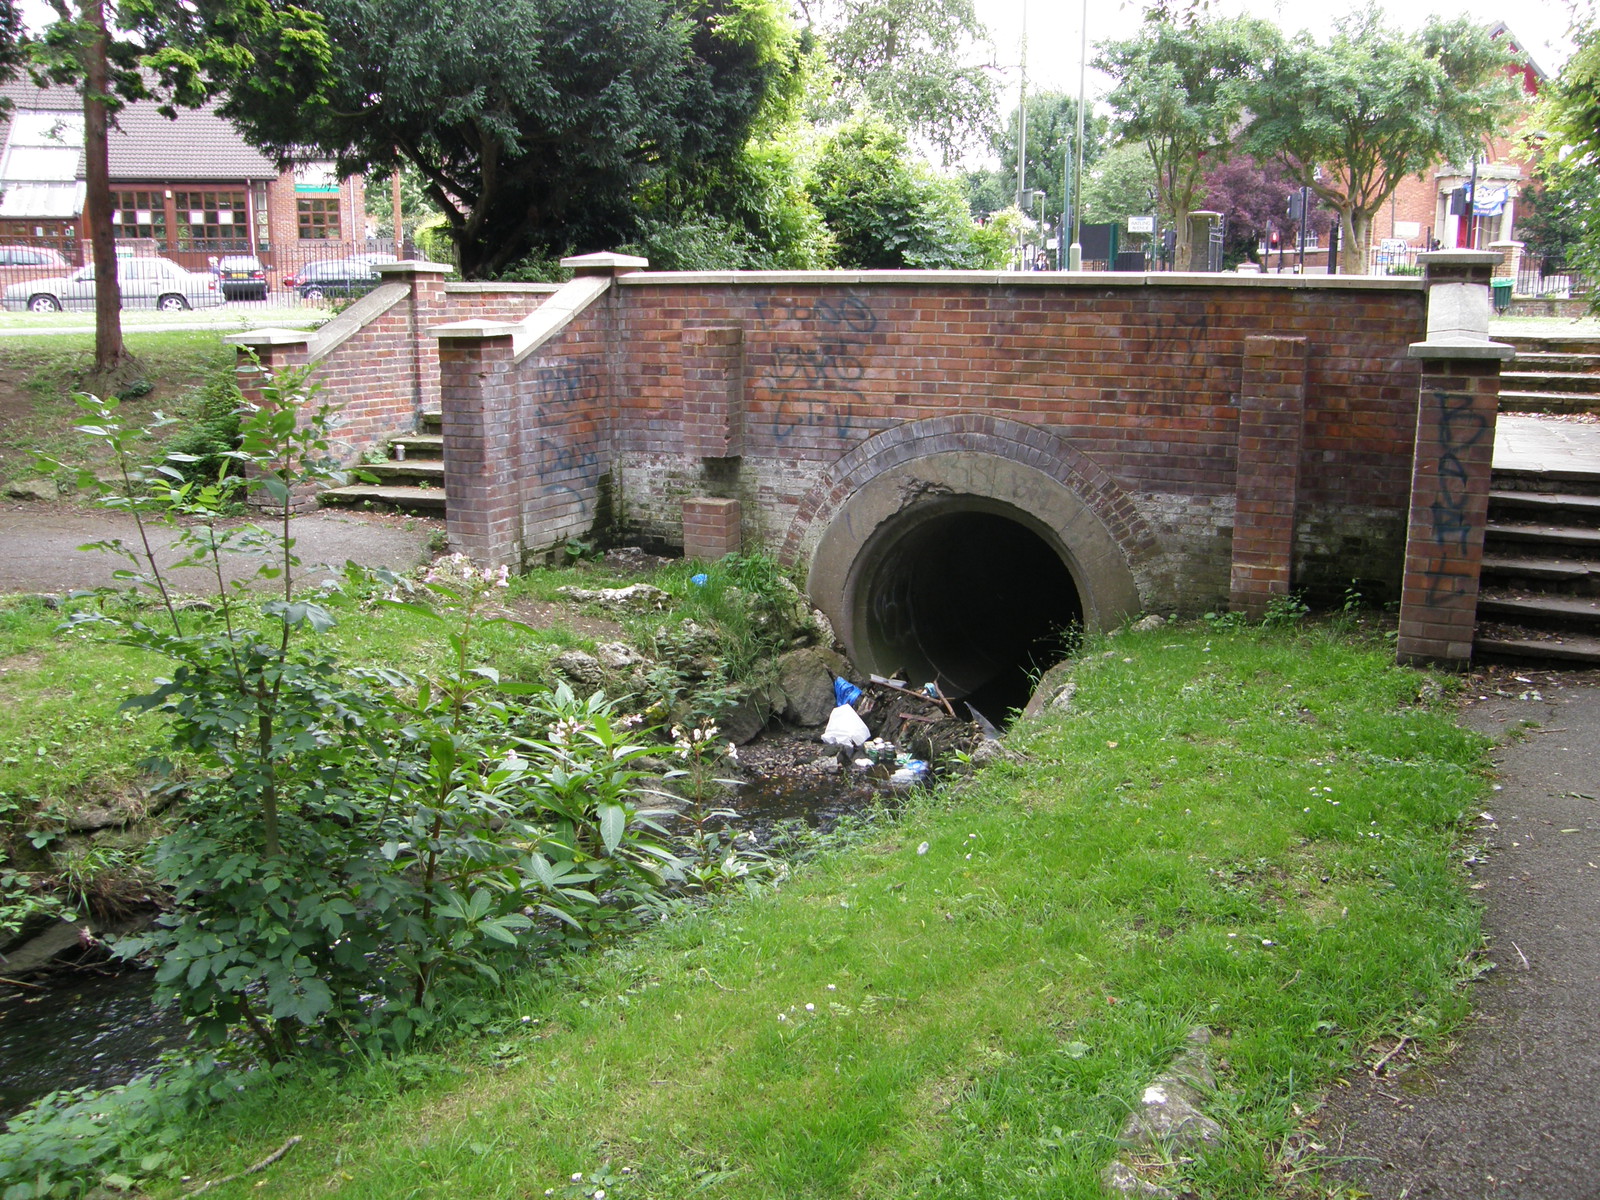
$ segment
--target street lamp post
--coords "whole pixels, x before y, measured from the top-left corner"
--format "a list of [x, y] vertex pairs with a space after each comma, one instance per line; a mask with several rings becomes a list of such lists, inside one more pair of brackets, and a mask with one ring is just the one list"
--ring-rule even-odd
[[1083, 167], [1083, 150], [1085, 119], [1087, 33], [1087, 14], [1088, 0], [1083, 0], [1080, 54], [1080, 85], [1077, 116], [1076, 161], [1075, 183], [1078, 189], [1077, 202], [1072, 205], [1072, 243], [1069, 253], [1069, 270], [1078, 271], [1082, 269], [1081, 222], [1081, 194]]

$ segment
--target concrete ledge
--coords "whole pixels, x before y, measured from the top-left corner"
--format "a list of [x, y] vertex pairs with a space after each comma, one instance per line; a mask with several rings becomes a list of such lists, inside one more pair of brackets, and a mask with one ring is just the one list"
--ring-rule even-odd
[[563, 285], [556, 283], [510, 283], [451, 281], [445, 283], [444, 290], [447, 295], [522, 294], [545, 295], [554, 294]]
[[1288, 275], [1220, 273], [1048, 272], [929, 271], [911, 270], [790, 272], [784, 271], [667, 272], [643, 270], [617, 276], [614, 282], [621, 286], [674, 285], [745, 285], [771, 288], [775, 285], [824, 286], [857, 285], [896, 285], [912, 287], [934, 284], [992, 287], [997, 286], [1076, 288], [1198, 287], [1285, 290], [1352, 290], [1422, 292], [1427, 286], [1420, 277]]
[[1408, 357], [1429, 360], [1455, 359], [1462, 360], [1508, 360], [1517, 356], [1516, 348], [1507, 344], [1468, 338], [1445, 338], [1413, 343], [1408, 348]]
[[479, 339], [514, 336], [520, 327], [520, 323], [480, 319], [472, 319], [431, 327], [427, 331], [430, 335], [443, 339]]
[[280, 346], [302, 344], [308, 344], [315, 338], [318, 331], [314, 329], [298, 330], [275, 328], [262, 328], [224, 335], [221, 340], [225, 344], [244, 346]]
[[376, 270], [381, 276], [398, 275], [446, 275], [453, 272], [454, 266], [425, 260], [403, 260], [392, 263], [382, 263], [374, 264]]

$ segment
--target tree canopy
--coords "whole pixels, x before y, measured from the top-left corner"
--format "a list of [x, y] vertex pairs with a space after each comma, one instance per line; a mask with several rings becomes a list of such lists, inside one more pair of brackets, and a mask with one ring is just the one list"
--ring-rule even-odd
[[1535, 250], [1572, 266], [1600, 274], [1600, 198], [1593, 183], [1600, 164], [1600, 31], [1591, 14], [1589, 24], [1576, 35], [1577, 48], [1557, 79], [1546, 88], [1538, 117], [1542, 134], [1533, 194], [1525, 192], [1523, 203], [1532, 202], [1526, 218], [1519, 213], [1519, 224]]
[[795, 34], [772, 0], [442, 0], [404, 5], [384, 0], [197, 0], [176, 13], [153, 13], [175, 45], [157, 63], [180, 79], [202, 77], [225, 90], [221, 108], [260, 146], [287, 159], [311, 154], [332, 159], [342, 173], [386, 172], [406, 161], [415, 167], [431, 200], [447, 215], [462, 272], [468, 279], [491, 276], [530, 253], [610, 248], [637, 231], [639, 194], [661, 173], [707, 171], [737, 156], [763, 107], [795, 66]]
[[834, 119], [865, 111], [937, 149], [947, 162], [962, 150], [983, 144], [992, 135], [997, 107], [992, 57], [987, 30], [978, 18], [973, 0], [819, 0], [808, 8], [822, 36], [831, 76], [817, 109], [819, 116]]
[[1304, 34], [1273, 56], [1250, 91], [1249, 104], [1253, 116], [1242, 142], [1259, 159], [1274, 159], [1340, 215], [1344, 270], [1363, 273], [1372, 217], [1403, 181], [1441, 159], [1463, 161], [1480, 150], [1483, 140], [1503, 131], [1516, 91], [1506, 72], [1508, 49], [1466, 18], [1445, 22], [1435, 17], [1419, 34], [1402, 33], [1385, 25], [1379, 11], [1372, 7], [1339, 21], [1328, 44], [1320, 46]]
[[1145, 145], [1155, 172], [1158, 204], [1166, 220], [1176, 224], [1179, 262], [1186, 261], [1187, 215], [1203, 194], [1205, 172], [1229, 155], [1259, 63], [1273, 55], [1279, 40], [1273, 26], [1249, 17], [1175, 22], [1158, 17], [1147, 21], [1133, 37], [1102, 44], [1095, 65], [1117, 80], [1107, 99], [1115, 114], [1118, 137]]

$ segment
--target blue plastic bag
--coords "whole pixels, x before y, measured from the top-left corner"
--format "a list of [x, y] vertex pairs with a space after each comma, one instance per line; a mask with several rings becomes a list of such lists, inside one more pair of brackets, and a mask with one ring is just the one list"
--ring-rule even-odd
[[862, 697], [862, 690], [842, 677], [835, 677], [834, 682], [834, 689], [836, 705], [853, 705]]

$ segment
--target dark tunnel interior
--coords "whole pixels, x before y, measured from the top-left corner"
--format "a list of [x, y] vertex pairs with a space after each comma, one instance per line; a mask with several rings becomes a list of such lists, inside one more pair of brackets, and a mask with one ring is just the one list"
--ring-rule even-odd
[[935, 679], [946, 695], [965, 700], [997, 725], [1025, 703], [1038, 673], [1062, 658], [1084, 623], [1079, 590], [1067, 566], [1042, 536], [1018, 520], [994, 512], [956, 509], [897, 523], [868, 548], [873, 560], [858, 576], [856, 595], [857, 626], [873, 670], [886, 675], [902, 670], [915, 686]]

